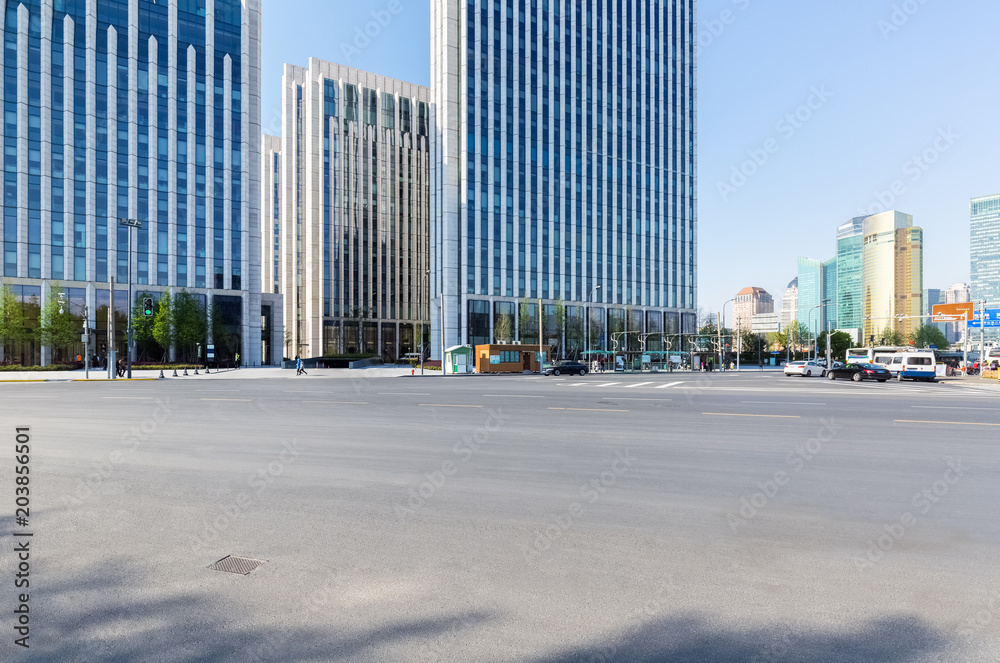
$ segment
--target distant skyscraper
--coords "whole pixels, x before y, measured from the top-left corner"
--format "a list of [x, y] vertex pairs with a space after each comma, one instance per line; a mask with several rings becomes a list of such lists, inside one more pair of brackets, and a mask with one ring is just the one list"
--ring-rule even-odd
[[820, 319], [822, 312], [819, 307], [822, 296], [822, 263], [817, 260], [799, 257], [797, 277], [798, 287], [797, 312], [796, 318], [814, 334], [820, 327]]
[[[1000, 194], [971, 199], [970, 245], [971, 273], [971, 299], [976, 305], [977, 312], [982, 302], [986, 302], [986, 308], [1000, 308]], [[986, 330], [989, 336], [997, 336], [997, 330]]]
[[[942, 292], [942, 303], [950, 304], [959, 303], [971, 302], [971, 288], [969, 284], [963, 283], [957, 283]], [[945, 323], [945, 332], [950, 343], [958, 342], [962, 339], [967, 328], [964, 322]]]
[[923, 292], [923, 230], [912, 225], [912, 216], [894, 210], [864, 218], [863, 280], [864, 342], [874, 336], [877, 342], [886, 328], [894, 329], [906, 336], [921, 324]]
[[820, 331], [833, 330], [838, 328], [838, 273], [837, 258], [832, 258], [822, 263], [822, 296], [825, 303], [822, 309], [822, 315]]
[[424, 87], [310, 57], [308, 68], [286, 64], [283, 77], [283, 136], [264, 138], [264, 287], [283, 294], [285, 328], [290, 334], [289, 356], [316, 356], [343, 353], [375, 353], [390, 361], [417, 349], [419, 329], [426, 331], [430, 167], [429, 126], [430, 91]]
[[[435, 174], [432, 189], [432, 347], [436, 357], [442, 347], [490, 342], [497, 316], [523, 317], [514, 329], [521, 342], [538, 343], [538, 299], [544, 303], [544, 341], [563, 345], [570, 354], [583, 348], [583, 317], [589, 308], [590, 330], [664, 332], [693, 329], [696, 309], [696, 69], [695, 0], [621, 0], [617, 2], [468, 2], [464, 0], [432, 1], [432, 75]], [[593, 349], [612, 346], [600, 331], [586, 344]], [[564, 316], [565, 328], [555, 325]]]
[[781, 317], [781, 329], [785, 330], [794, 322], [798, 320], [798, 278], [794, 278], [789, 284], [783, 295]]
[[837, 228], [837, 258], [836, 262], [837, 282], [837, 312], [836, 321], [838, 329], [855, 330], [856, 337], [860, 335], [864, 317], [862, 297], [863, 287], [863, 247], [864, 237], [863, 226], [865, 217], [857, 217]]
[[754, 287], [743, 288], [736, 296], [733, 306], [733, 327], [741, 329], [752, 329], [754, 315], [774, 312], [774, 302], [772, 297], [764, 288]]

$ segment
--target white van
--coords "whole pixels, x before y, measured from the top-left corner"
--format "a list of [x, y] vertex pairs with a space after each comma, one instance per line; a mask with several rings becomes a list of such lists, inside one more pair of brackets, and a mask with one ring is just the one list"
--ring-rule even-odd
[[907, 379], [933, 382], [938, 376], [938, 366], [935, 356], [932, 352], [913, 351], [896, 353], [890, 356], [884, 357], [880, 363], [893, 373], [899, 381]]

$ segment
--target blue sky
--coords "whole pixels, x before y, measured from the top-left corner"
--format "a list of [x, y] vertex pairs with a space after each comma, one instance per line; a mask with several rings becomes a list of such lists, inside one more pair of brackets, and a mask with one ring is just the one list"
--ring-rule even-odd
[[[969, 198], [1000, 192], [1000, 62], [995, 45], [1000, 6], [995, 0], [845, 0], [835, 3], [747, 0], [700, 0], [699, 5], [699, 306], [716, 311], [743, 286], [764, 286], [778, 301], [795, 272], [797, 255], [826, 260], [835, 254], [835, 230], [839, 224], [883, 204], [910, 214], [925, 231], [925, 287], [943, 288], [969, 278]], [[430, 77], [429, 42], [430, 3], [426, 0], [398, 0], [399, 14], [389, 14], [390, 0], [336, 3], [297, 0], [292, 11], [289, 3], [263, 3], [263, 130], [279, 132], [281, 71], [284, 62], [305, 65], [310, 55], [426, 85]], [[366, 45], [358, 33], [381, 16], [383, 23]]]

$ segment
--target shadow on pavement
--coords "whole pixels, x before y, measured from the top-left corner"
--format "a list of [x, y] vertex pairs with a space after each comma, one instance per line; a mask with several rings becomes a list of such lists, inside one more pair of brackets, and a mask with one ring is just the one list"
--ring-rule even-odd
[[534, 661], [533, 663], [871, 663], [917, 663], [945, 651], [949, 646], [941, 635], [919, 619], [900, 617], [880, 619], [854, 631], [820, 631], [794, 632], [789, 629], [769, 628], [742, 631], [726, 628], [699, 616], [657, 619], [613, 640]]

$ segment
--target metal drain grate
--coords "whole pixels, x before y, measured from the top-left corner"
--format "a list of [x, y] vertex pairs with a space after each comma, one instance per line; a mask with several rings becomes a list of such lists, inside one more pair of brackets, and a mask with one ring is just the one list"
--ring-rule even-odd
[[229, 555], [219, 560], [214, 564], [209, 566], [209, 569], [226, 572], [247, 575], [258, 567], [262, 565], [264, 561], [239, 556]]

